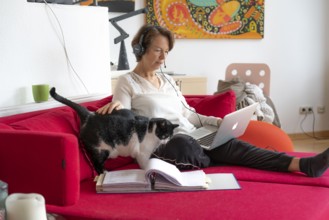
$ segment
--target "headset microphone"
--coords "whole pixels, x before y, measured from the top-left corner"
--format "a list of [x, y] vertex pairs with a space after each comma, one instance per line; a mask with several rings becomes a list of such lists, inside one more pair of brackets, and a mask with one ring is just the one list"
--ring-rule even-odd
[[[194, 110], [193, 110], [186, 106], [182, 100], [180, 100], [183, 106], [188, 110], [196, 114], [199, 120], [199, 122], [201, 126], [202, 128], [203, 126], [203, 124], [198, 113]], [[163, 76], [173, 88], [177, 96], [178, 98], [179, 96], [179, 95], [175, 87], [165, 75], [162, 70], [161, 65], [160, 68], [161, 73]], [[165, 62], [164, 60], [164, 67], [166, 67]]]
[[166, 68], [166, 64], [164, 59], [164, 68]]

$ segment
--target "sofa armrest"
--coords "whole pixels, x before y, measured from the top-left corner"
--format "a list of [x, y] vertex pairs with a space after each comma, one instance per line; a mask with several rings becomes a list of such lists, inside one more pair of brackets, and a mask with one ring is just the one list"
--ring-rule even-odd
[[80, 186], [79, 146], [77, 138], [73, 135], [69, 134], [49, 132], [14, 130], [0, 130], [0, 179], [8, 183], [8, 187], [9, 193], [19, 192], [22, 193], [39, 193], [44, 196], [47, 204], [51, 204], [63, 206], [75, 204], [79, 198]]

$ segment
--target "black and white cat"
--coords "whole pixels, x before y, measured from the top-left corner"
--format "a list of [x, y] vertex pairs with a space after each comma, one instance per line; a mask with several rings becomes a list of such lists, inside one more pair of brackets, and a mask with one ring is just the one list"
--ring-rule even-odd
[[57, 94], [55, 88], [51, 88], [50, 95], [56, 100], [70, 107], [76, 111], [80, 119], [80, 138], [90, 158], [97, 173], [99, 174], [103, 172], [106, 159], [111, 158], [115, 158], [119, 156], [130, 156], [136, 159], [141, 168], [144, 169], [151, 155], [161, 144], [165, 144], [173, 135], [173, 130], [179, 125], [170, 123], [167, 119], [161, 118], [151, 118], [135, 115], [132, 111], [127, 109], [115, 110], [110, 114], [106, 114], [104, 115], [91, 112], [86, 108]]

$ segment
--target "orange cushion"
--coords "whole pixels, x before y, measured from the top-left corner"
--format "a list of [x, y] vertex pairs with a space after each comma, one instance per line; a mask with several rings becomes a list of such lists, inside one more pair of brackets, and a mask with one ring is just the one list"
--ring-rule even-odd
[[292, 142], [288, 135], [281, 129], [276, 126], [266, 122], [252, 120], [249, 124], [246, 131], [239, 139], [243, 140], [252, 144], [258, 147], [276, 151], [285, 152], [290, 152], [294, 151], [293, 143]]

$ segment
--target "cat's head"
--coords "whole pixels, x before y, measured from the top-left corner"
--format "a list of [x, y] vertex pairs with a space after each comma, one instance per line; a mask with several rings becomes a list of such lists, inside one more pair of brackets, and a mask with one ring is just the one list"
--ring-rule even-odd
[[178, 124], [174, 124], [169, 121], [169, 120], [162, 118], [154, 118], [150, 119], [150, 125], [154, 125], [152, 126], [149, 126], [149, 131], [150, 133], [153, 129], [153, 126], [156, 126], [155, 129], [155, 133], [157, 137], [161, 140], [164, 140], [169, 139], [173, 136], [174, 132], [174, 129], [179, 126]]

